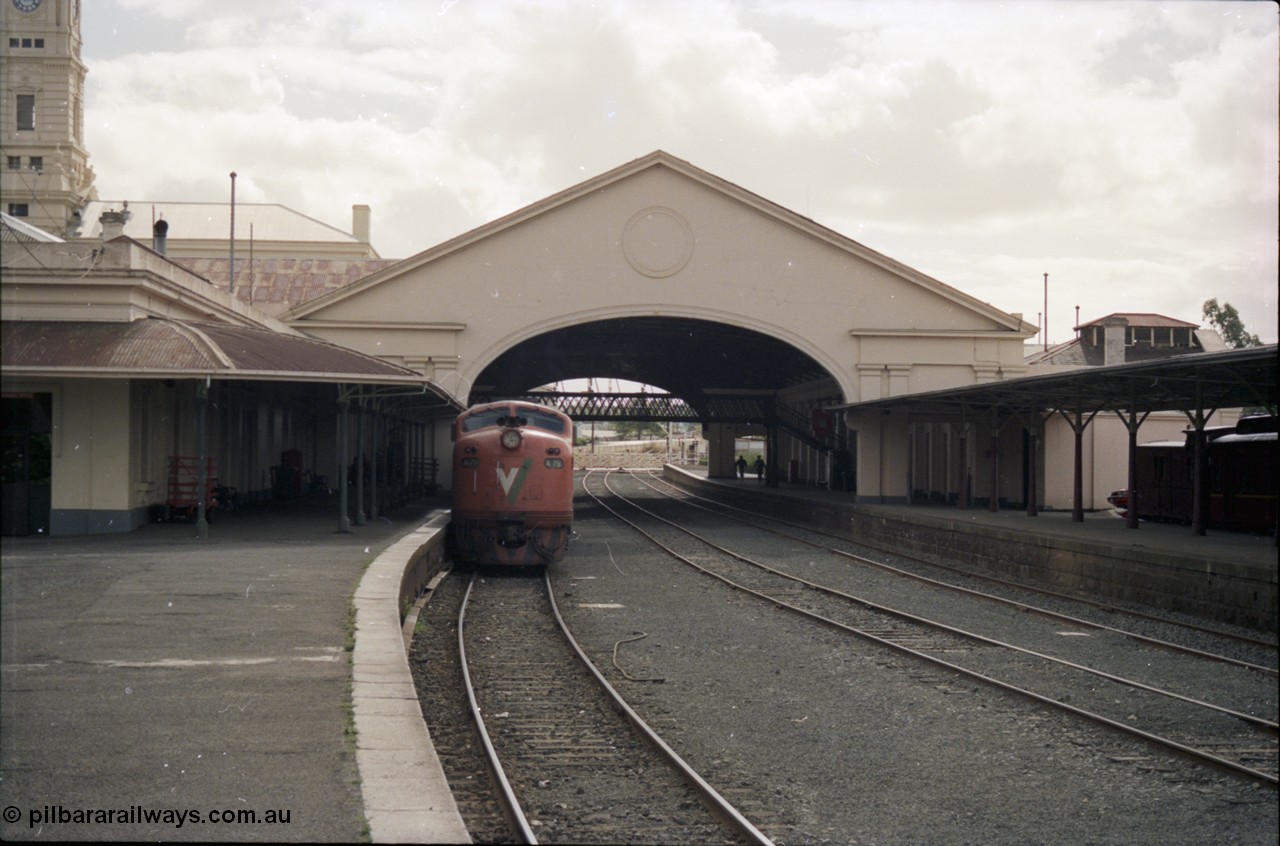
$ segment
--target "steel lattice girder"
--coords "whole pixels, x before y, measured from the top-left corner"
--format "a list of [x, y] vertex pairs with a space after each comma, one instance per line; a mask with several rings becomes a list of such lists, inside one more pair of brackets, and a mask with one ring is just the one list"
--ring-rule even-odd
[[537, 392], [517, 397], [507, 397], [552, 405], [569, 415], [576, 422], [600, 421], [765, 423], [772, 413], [773, 399], [767, 396], [724, 396], [700, 397], [696, 407], [683, 399], [671, 394], [574, 392]]

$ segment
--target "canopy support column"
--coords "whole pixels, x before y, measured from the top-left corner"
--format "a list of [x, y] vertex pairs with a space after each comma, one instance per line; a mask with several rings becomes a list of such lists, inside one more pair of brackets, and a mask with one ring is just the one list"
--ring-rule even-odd
[[1137, 506], [1137, 449], [1139, 428], [1151, 413], [1149, 410], [1139, 415], [1136, 405], [1136, 390], [1131, 390], [1130, 402], [1127, 416], [1117, 411], [1117, 415], [1126, 426], [1128, 437], [1127, 503], [1125, 523], [1127, 528], [1137, 529], [1139, 525]]
[[1000, 433], [999, 412], [999, 405], [993, 405], [991, 410], [990, 433], [990, 451], [991, 455], [990, 472], [990, 499], [988, 507], [988, 512], [999, 512], [999, 437]]
[[779, 488], [780, 434], [776, 406], [777, 399], [773, 399], [766, 403], [765, 412], [767, 454], [765, 476], [765, 487]]
[[371, 468], [369, 520], [378, 520], [379, 461], [383, 451], [381, 432], [383, 423], [379, 400], [375, 399], [370, 402], [372, 418], [371, 423], [372, 457]]
[[355, 489], [356, 503], [354, 523], [358, 526], [363, 526], [367, 522], [364, 504], [365, 497], [364, 482], [365, 446], [364, 417], [364, 409], [363, 402], [357, 404], [356, 448], [355, 461]]
[[1206, 510], [1207, 489], [1205, 483], [1205, 469], [1207, 454], [1205, 447], [1205, 430], [1208, 416], [1214, 412], [1206, 414], [1203, 407], [1202, 384], [1197, 380], [1195, 387], [1195, 412], [1184, 412], [1193, 425], [1193, 473], [1191, 522], [1193, 535], [1202, 536], [1206, 534]]
[[1032, 421], [1028, 427], [1027, 484], [1027, 516], [1038, 517], [1038, 445], [1041, 422], [1037, 413], [1032, 410]]
[[1096, 414], [1096, 410], [1086, 416], [1081, 406], [1078, 405], [1071, 416], [1060, 408], [1058, 411], [1068, 423], [1072, 430], [1074, 438], [1073, 449], [1073, 493], [1072, 522], [1083, 522], [1083, 433]]
[[210, 379], [206, 376], [203, 382], [197, 382], [196, 393], [198, 410], [197, 416], [198, 464], [196, 499], [196, 538], [207, 539], [209, 532], [206, 501], [210, 483], [207, 465], [207, 417], [208, 395], [210, 388]]
[[337, 481], [339, 497], [338, 533], [351, 533], [351, 523], [349, 515], [349, 480], [348, 475], [350, 447], [349, 436], [350, 425], [349, 420], [350, 391], [339, 385], [338, 444], [338, 476]]

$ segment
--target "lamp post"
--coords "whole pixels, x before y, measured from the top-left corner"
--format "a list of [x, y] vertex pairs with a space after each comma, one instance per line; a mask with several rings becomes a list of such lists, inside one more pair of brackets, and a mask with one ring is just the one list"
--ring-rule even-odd
[[230, 293], [234, 293], [235, 277], [235, 184], [237, 175], [234, 171], [230, 173], [231, 187], [230, 220], [230, 251], [229, 274], [229, 285], [228, 289]]
[[198, 382], [196, 388], [198, 410], [197, 421], [198, 457], [196, 498], [197, 502], [196, 537], [205, 540], [208, 536], [209, 527], [206, 509], [206, 498], [209, 485], [207, 462], [207, 435], [206, 418], [210, 380], [207, 376], [202, 383]]
[[1044, 274], [1044, 352], [1048, 352], [1048, 274]]

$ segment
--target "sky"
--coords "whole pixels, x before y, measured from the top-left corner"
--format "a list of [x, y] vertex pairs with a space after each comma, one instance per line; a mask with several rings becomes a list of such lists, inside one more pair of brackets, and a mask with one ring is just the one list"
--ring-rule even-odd
[[1048, 341], [1067, 341], [1080, 323], [1118, 312], [1154, 312], [1198, 324], [1207, 298], [1235, 305], [1248, 331], [1276, 342], [1280, 167], [1280, 66], [1277, 5], [1271, 2], [986, 0], [359, 0], [83, 0], [83, 59], [88, 67], [85, 136], [100, 196], [106, 200], [227, 202], [234, 170], [237, 202], [277, 202], [349, 232], [353, 203], [372, 206], [372, 243], [384, 258], [405, 258], [659, 148], [988, 303], [1040, 325], [1048, 294]]

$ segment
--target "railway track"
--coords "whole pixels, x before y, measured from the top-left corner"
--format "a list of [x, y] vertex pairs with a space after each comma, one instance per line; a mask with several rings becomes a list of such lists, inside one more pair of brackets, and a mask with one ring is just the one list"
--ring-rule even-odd
[[[1197, 655], [1280, 677], [1280, 650], [1274, 638], [1270, 640], [1137, 609], [1055, 591], [1028, 584], [974, 572], [876, 545], [865, 537], [854, 540], [770, 515], [701, 496], [650, 472], [636, 476], [647, 479], [648, 487], [688, 504], [887, 572], [986, 600], [1009, 605], [1076, 626], [1114, 632], [1160, 648]], [[1038, 601], [1076, 607], [1071, 615], [1034, 604]], [[867, 549], [892, 559], [893, 564], [854, 551]], [[986, 592], [959, 583], [991, 585]], [[1191, 638], [1206, 642], [1196, 646], [1186, 642]], [[1163, 631], [1162, 637], [1151, 633]]]
[[409, 655], [410, 666], [421, 707], [435, 748], [461, 816], [474, 843], [491, 844], [515, 842], [501, 804], [494, 792], [487, 768], [487, 759], [475, 733], [466, 696], [465, 683], [458, 651], [457, 619], [468, 584], [468, 580], [452, 572], [433, 591], [429, 604], [419, 616]]
[[[469, 718], [477, 729], [478, 742], [460, 742], [469, 759], [463, 770], [452, 767], [453, 753], [445, 765], [453, 785], [464, 817], [477, 842], [529, 842], [767, 843], [771, 842], [695, 773], [614, 694], [564, 629], [546, 581], [504, 572], [487, 578], [473, 577], [459, 600], [456, 630], [458, 671], [470, 703]], [[510, 834], [504, 837], [495, 832], [494, 807], [500, 808]], [[476, 772], [477, 750], [484, 749], [489, 779]], [[458, 743], [436, 739], [447, 750]], [[433, 739], [442, 733], [431, 725]]]
[[[632, 501], [643, 489], [624, 494], [612, 487], [612, 474], [603, 478], [607, 494], [594, 493], [591, 475], [584, 482], [588, 495], [677, 558], [724, 583], [809, 619], [873, 642], [928, 664], [949, 674], [996, 687], [1110, 727], [1163, 748], [1271, 786], [1277, 785], [1277, 729], [1274, 714], [1259, 716], [1086, 665], [883, 605], [753, 560], [682, 526]], [[749, 531], [713, 516], [717, 534], [735, 536], [737, 546], [766, 547], [754, 526]], [[1233, 667], [1233, 671], [1249, 673], [1253, 670]], [[1208, 660], [1198, 655], [1186, 660]]]

